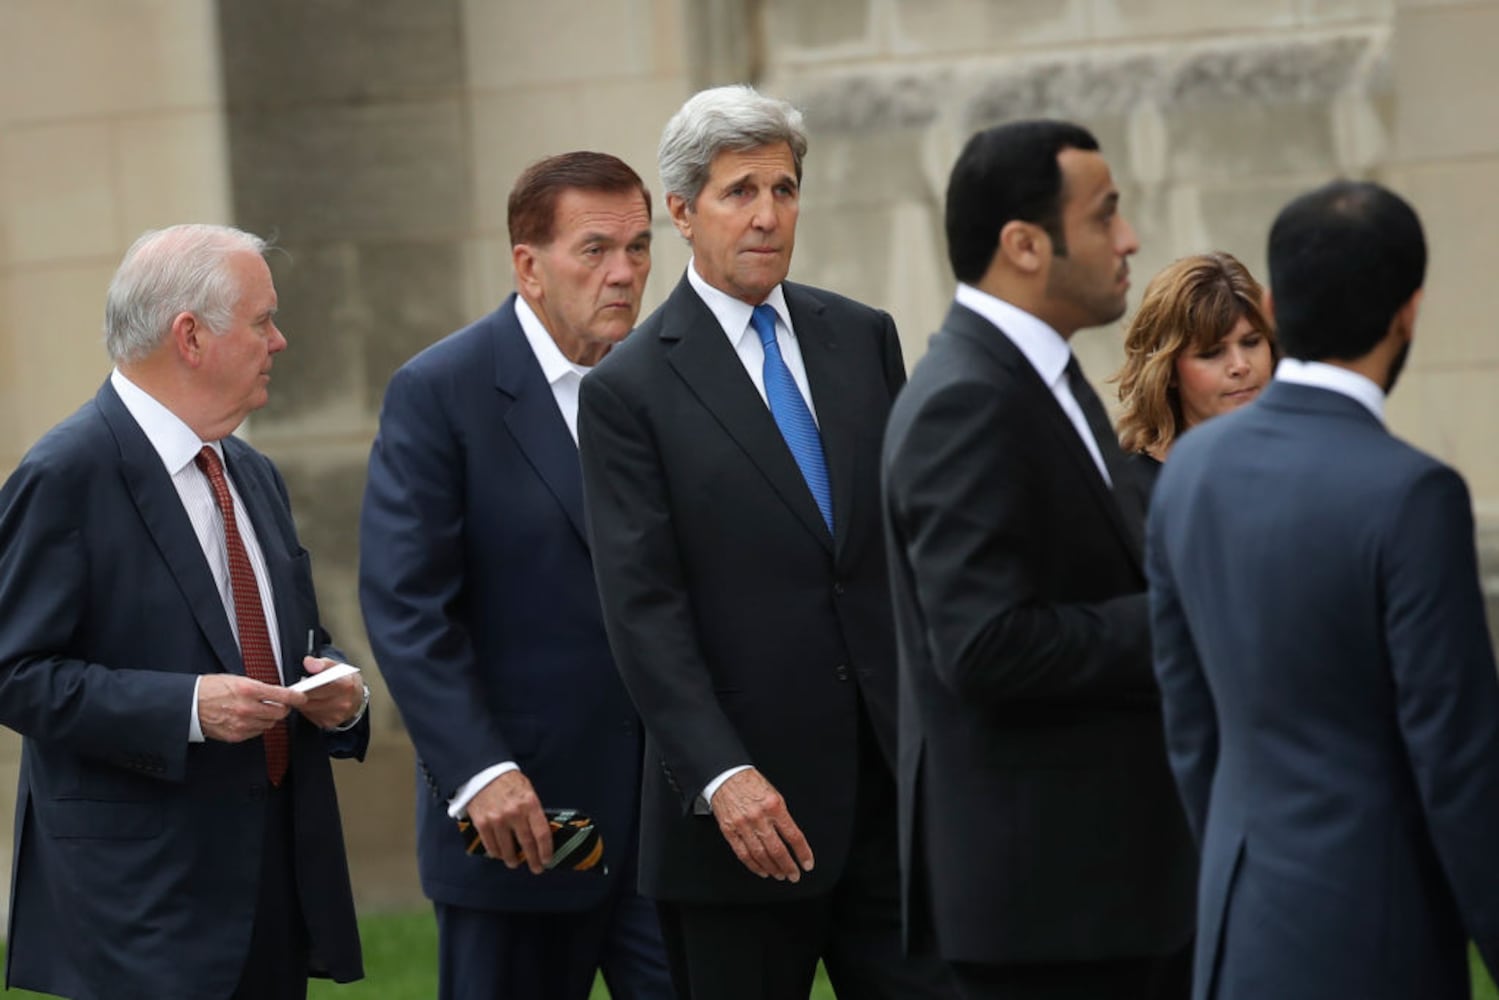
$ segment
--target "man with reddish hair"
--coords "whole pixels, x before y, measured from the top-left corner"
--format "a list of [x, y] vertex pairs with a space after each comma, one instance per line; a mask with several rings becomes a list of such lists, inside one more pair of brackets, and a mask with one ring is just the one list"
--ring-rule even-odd
[[[616, 673], [603, 628], [583, 514], [575, 430], [579, 381], [634, 325], [650, 263], [650, 198], [637, 173], [612, 155], [577, 151], [541, 160], [522, 173], [510, 195], [509, 220], [516, 291], [494, 312], [418, 354], [395, 374], [388, 388], [370, 464], [361, 524], [361, 599], [372, 646], [418, 753], [418, 856], [423, 889], [434, 902], [439, 930], [441, 998], [535, 997], [586, 998], [599, 968], [616, 1000], [671, 996], [655, 913], [635, 892], [635, 852], [642, 738], [639, 721]], [[544, 808], [576, 808], [591, 816], [602, 835], [603, 860], [582, 872], [558, 856]], [[466, 817], [484, 850], [469, 854], [455, 822]]]

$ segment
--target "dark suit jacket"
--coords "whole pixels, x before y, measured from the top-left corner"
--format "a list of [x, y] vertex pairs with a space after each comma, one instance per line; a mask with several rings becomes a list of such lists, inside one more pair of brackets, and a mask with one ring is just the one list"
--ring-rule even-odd
[[[877, 510], [879, 441], [886, 413], [905, 376], [896, 332], [889, 316], [834, 294], [793, 284], [782, 285], [820, 424], [831, 484], [836, 537], [831, 537], [783, 437], [713, 314], [684, 278], [670, 297], [582, 383], [580, 425], [585, 491], [605, 618], [617, 664], [648, 728], [642, 812], [641, 876], [644, 892], [662, 899], [728, 902], [768, 901], [827, 892], [840, 876], [850, 842], [859, 762], [858, 716], [861, 699], [887, 752], [894, 749], [894, 661], [887, 586]], [[693, 814], [704, 785], [730, 766], [753, 763], [780, 792], [815, 853], [816, 869], [796, 885], [758, 878], [738, 862], [711, 816]]]
[[1150, 519], [1149, 559], [1155, 644], [1172, 763], [1202, 853], [1195, 996], [1226, 998], [1467, 998], [1466, 938], [1473, 937], [1491, 970], [1499, 969], [1499, 693], [1480, 591], [1468, 494], [1458, 473], [1392, 437], [1358, 401], [1328, 390], [1273, 381], [1254, 405], [1196, 428], [1175, 445], [1158, 482]]
[[371, 459], [361, 521], [361, 599], [372, 647], [419, 755], [417, 806], [419, 869], [427, 896], [442, 903], [487, 910], [578, 910], [602, 900], [612, 880], [598, 872], [510, 870], [497, 861], [465, 854], [446, 803], [464, 782], [491, 765], [515, 759], [546, 806], [578, 808], [598, 821], [611, 871], [635, 844], [643, 735], [609, 654], [585, 533], [577, 449], [515, 314], [513, 295], [498, 310], [420, 353], [397, 372], [388, 387]]
[[[38, 441], [0, 492], [0, 721], [24, 736], [17, 803], [7, 972], [9, 984], [82, 998], [228, 997], [243, 970], [256, 905], [265, 815], [266, 780], [263, 742], [188, 744], [189, 712], [197, 674], [243, 671], [242, 659], [210, 571], [170, 477], [138, 424], [107, 382], [94, 399]], [[329, 756], [363, 756], [369, 730], [367, 719], [348, 734], [326, 734], [293, 713], [289, 783], [299, 887], [312, 950], [310, 971], [344, 981], [360, 978], [361, 959]], [[283, 482], [271, 462], [232, 436], [223, 440], [226, 462], [263, 550], [275, 602], [286, 682], [300, 678], [309, 628], [321, 631], [307, 552], [298, 543]]]
[[955, 304], [892, 412], [885, 448], [887, 521], [901, 659], [900, 821], [908, 932], [921, 942], [933, 933], [939, 954], [948, 960], [995, 964], [1161, 955], [1181, 948], [1190, 936], [1194, 854], [1166, 764], [1159, 705], [1149, 663], [1146, 598], [1140, 557], [1119, 505], [1054, 396], [1013, 343], [979, 314]]

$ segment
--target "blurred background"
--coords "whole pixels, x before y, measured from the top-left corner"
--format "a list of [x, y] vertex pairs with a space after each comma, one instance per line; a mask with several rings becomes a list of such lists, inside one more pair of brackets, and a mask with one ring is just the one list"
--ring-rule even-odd
[[[1268, 223], [1289, 196], [1337, 175], [1377, 179], [1410, 198], [1426, 223], [1432, 258], [1416, 347], [1389, 412], [1393, 431], [1459, 467], [1475, 493], [1486, 576], [1499, 569], [1499, 481], [1499, 340], [1491, 331], [1499, 300], [1499, 74], [1499, 0], [460, 0], [0, 0], [0, 478], [40, 434], [91, 396], [110, 369], [100, 335], [104, 290], [122, 252], [143, 229], [184, 221], [228, 222], [273, 238], [287, 252], [271, 257], [290, 349], [277, 360], [271, 401], [241, 432], [281, 464], [305, 544], [312, 551], [325, 620], [355, 662], [372, 666], [356, 601], [356, 525], [367, 455], [387, 377], [414, 352], [494, 308], [511, 287], [504, 203], [518, 170], [540, 156], [583, 147], [616, 153], [637, 169], [657, 196], [655, 263], [644, 308], [653, 309], [677, 281], [688, 254], [661, 209], [654, 151], [664, 121], [694, 90], [744, 80], [803, 107], [811, 133], [793, 278], [834, 289], [891, 311], [913, 364], [952, 295], [940, 220], [947, 170], [972, 130], [1018, 116], [1055, 115], [1079, 120], [1098, 134], [1141, 240], [1132, 303], [1157, 268], [1180, 255], [1215, 248], [1238, 254], [1261, 279]], [[367, 764], [337, 767], [357, 893], [366, 912], [419, 906], [412, 849], [412, 752], [373, 668], [377, 733]], [[1107, 401], [1121, 356], [1118, 327], [1080, 333], [1074, 346]], [[0, 735], [0, 879], [5, 876], [19, 739]]]

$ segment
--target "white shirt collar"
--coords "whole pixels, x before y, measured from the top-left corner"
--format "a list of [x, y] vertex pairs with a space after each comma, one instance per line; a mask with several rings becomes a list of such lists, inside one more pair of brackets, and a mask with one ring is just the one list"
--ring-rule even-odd
[[959, 283], [955, 295], [956, 302], [978, 313], [993, 324], [1013, 342], [1048, 386], [1054, 386], [1062, 378], [1071, 355], [1069, 343], [1049, 324], [1014, 305], [965, 283]]
[[131, 381], [116, 367], [110, 374], [111, 384], [129, 413], [135, 420], [162, 461], [169, 475], [174, 476], [191, 463], [205, 444], [212, 446], [222, 459], [222, 445], [218, 442], [203, 442], [190, 427], [164, 405]]
[[568, 375], [582, 376], [590, 371], [592, 367], [575, 364], [568, 359], [524, 298], [517, 294], [514, 301], [517, 319], [549, 385], [553, 385]]
[[[694, 258], [689, 260], [686, 271], [688, 280], [692, 287], [718, 320], [725, 333], [736, 347], [749, 328], [750, 320], [754, 307], [711, 285], [697, 273]], [[766, 298], [765, 303], [773, 307], [777, 315], [780, 325], [794, 336], [794, 329], [791, 324], [782, 286], [778, 283]]]
[[1370, 411], [1381, 424], [1385, 423], [1384, 413], [1385, 393], [1377, 384], [1363, 375], [1342, 367], [1322, 362], [1283, 358], [1278, 365], [1273, 378], [1288, 383], [1320, 388], [1336, 392], [1353, 399]]

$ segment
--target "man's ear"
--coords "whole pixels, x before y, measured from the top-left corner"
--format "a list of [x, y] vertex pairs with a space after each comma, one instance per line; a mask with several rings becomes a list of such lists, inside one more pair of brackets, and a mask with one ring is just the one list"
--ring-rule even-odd
[[1262, 290], [1261, 306], [1265, 319], [1274, 327], [1274, 304], [1272, 292], [1267, 284]]
[[1424, 289], [1418, 288], [1406, 302], [1397, 311], [1392, 323], [1399, 331], [1403, 340], [1408, 343], [1413, 339], [1415, 322], [1424, 293]]
[[1004, 257], [1012, 267], [1024, 273], [1033, 273], [1041, 269], [1052, 255], [1052, 239], [1040, 225], [1019, 220], [1011, 220], [1001, 228], [995, 255]]
[[512, 261], [517, 291], [525, 292], [527, 299], [536, 300], [540, 299], [541, 283], [537, 275], [537, 251], [529, 244], [521, 243], [512, 247]]
[[675, 193], [666, 195], [666, 203], [669, 214], [676, 228], [682, 237], [690, 243], [693, 239], [691, 220], [692, 214], [691, 207], [685, 198]]
[[169, 329], [169, 337], [178, 356], [191, 368], [197, 368], [203, 363], [206, 338], [214, 334], [191, 312], [184, 311], [178, 314], [173, 320]]

